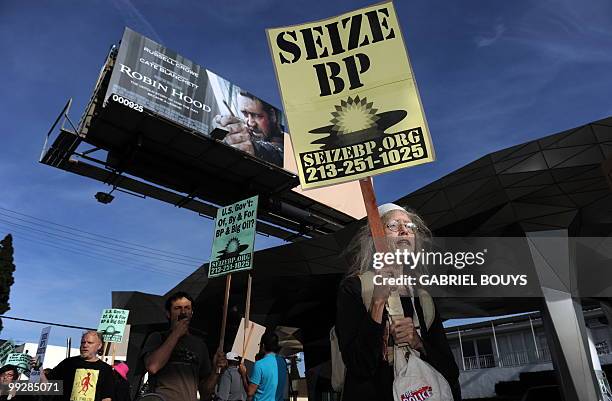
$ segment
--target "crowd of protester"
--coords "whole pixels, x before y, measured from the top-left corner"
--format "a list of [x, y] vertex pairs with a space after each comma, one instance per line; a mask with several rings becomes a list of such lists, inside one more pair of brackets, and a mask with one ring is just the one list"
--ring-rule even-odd
[[[262, 336], [259, 353], [249, 375], [240, 355], [232, 352], [217, 351], [210, 360], [207, 346], [203, 340], [190, 332], [189, 324], [193, 315], [193, 299], [186, 292], [177, 292], [168, 298], [165, 305], [170, 330], [150, 333], [142, 349], [141, 360], [145, 367], [148, 379], [145, 385], [138, 384], [139, 389], [132, 389], [128, 380], [129, 365], [119, 360], [112, 367], [100, 358], [104, 345], [102, 334], [95, 331], [87, 331], [82, 335], [79, 355], [65, 359], [52, 369], [41, 369], [40, 382], [62, 381], [64, 394], [52, 396], [15, 393], [7, 391], [8, 385], [20, 377], [18, 366], [6, 365], [0, 368], [0, 400], [27, 401], [49, 400], [64, 401], [188, 401], [203, 400], [226, 401], [282, 401], [287, 399], [286, 387], [288, 374], [285, 359], [277, 354], [280, 349], [278, 336], [270, 330]], [[39, 368], [36, 360], [32, 359], [31, 369]]]
[[[51, 370], [41, 372], [41, 381], [57, 380], [63, 382], [63, 395], [55, 398], [60, 401], [132, 401], [130, 394], [136, 393], [140, 401], [188, 401], [203, 400], [226, 401], [282, 401], [287, 399], [288, 371], [285, 359], [279, 355], [279, 338], [272, 330], [266, 331], [260, 339], [260, 351], [249, 373], [240, 355], [230, 352], [226, 354], [219, 349], [211, 357], [206, 343], [189, 328], [194, 312], [194, 301], [186, 292], [176, 292], [166, 299], [165, 308], [169, 330], [151, 333], [144, 343], [139, 361], [144, 365], [148, 378], [146, 386], [132, 392], [127, 377], [129, 368], [125, 362], [119, 362], [112, 367], [99, 358], [104, 345], [101, 333], [87, 330], [82, 336], [79, 355], [64, 360]], [[406, 355], [414, 355], [422, 361], [428, 373], [417, 381], [430, 382], [433, 376], [444, 401], [460, 401], [459, 372], [447, 342], [441, 319], [433, 299], [425, 293], [415, 297], [409, 286], [374, 286], [369, 284], [372, 273], [372, 254], [377, 250], [369, 227], [365, 226], [353, 240], [352, 268], [340, 284], [338, 292], [336, 325], [337, 343], [344, 365], [342, 399], [394, 401], [393, 389], [398, 378], [413, 384], [414, 376], [398, 374], [397, 366], [404, 366], [407, 373]], [[427, 242], [431, 234], [418, 214], [391, 203], [378, 207], [386, 246], [390, 250], [405, 250], [413, 252]], [[7, 399], [24, 401], [33, 396], [7, 393], [2, 385], [10, 383], [18, 377], [18, 368], [8, 365], [0, 368], [0, 401]], [[382, 274], [395, 279], [405, 273], [407, 266], [398, 264], [383, 267]]]

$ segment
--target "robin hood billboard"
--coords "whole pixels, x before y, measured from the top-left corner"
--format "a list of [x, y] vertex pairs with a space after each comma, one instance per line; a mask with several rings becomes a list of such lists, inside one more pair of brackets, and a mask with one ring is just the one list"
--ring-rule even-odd
[[104, 102], [118, 102], [138, 112], [149, 111], [183, 126], [200, 134], [208, 136], [216, 128], [221, 128], [221, 135], [215, 137], [226, 144], [279, 167], [283, 167], [283, 131], [284, 117], [281, 111], [248, 92], [175, 52], [151, 40], [126, 27], [120, 46]]

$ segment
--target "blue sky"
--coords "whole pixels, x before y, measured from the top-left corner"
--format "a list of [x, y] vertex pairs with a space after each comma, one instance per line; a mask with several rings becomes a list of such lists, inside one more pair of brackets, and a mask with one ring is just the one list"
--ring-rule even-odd
[[[210, 255], [211, 221], [154, 200], [144, 200], [120, 193], [111, 205], [97, 204], [92, 195], [107, 188], [103, 184], [37, 163], [45, 134], [69, 96], [75, 98], [71, 116], [78, 121], [109, 47], [118, 42], [126, 25], [277, 105], [281, 105], [264, 29], [324, 18], [372, 3], [363, 1], [172, 1], [164, 0], [60, 1], [30, 2], [7, 0], [0, 2], [0, 87], [2, 91], [0, 113], [0, 235], [13, 231], [17, 270], [8, 315], [82, 326], [96, 326], [100, 311], [111, 304], [111, 291], [124, 289], [164, 294]], [[379, 202], [394, 200], [489, 152], [500, 149], [612, 115], [612, 3], [607, 0], [573, 1], [522, 0], [518, 1], [462, 0], [397, 0], [396, 6], [439, 160], [433, 163], [384, 175], [375, 180]], [[24, 341], [37, 341], [42, 326], [5, 320], [1, 337]], [[125, 241], [105, 244], [115, 251], [35, 232], [32, 228], [58, 234], [57, 229], [68, 231], [65, 235], [85, 241], [88, 236], [69, 227]], [[187, 256], [176, 263], [129, 254], [125, 248], [143, 249], [127, 242]], [[77, 338], [80, 331], [53, 328], [50, 343], [63, 344], [67, 335]], [[281, 241], [258, 236], [258, 249], [276, 245]], [[59, 248], [82, 249], [79, 254]], [[58, 227], [29, 216], [63, 225]], [[177, 255], [166, 255], [174, 262], [179, 261]]]

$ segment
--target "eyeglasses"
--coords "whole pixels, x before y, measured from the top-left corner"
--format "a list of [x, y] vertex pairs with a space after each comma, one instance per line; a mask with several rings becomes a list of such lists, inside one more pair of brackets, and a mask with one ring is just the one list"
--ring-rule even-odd
[[390, 231], [394, 232], [398, 232], [400, 228], [400, 226], [403, 227], [404, 231], [414, 234], [418, 229], [417, 225], [415, 223], [411, 222], [404, 222], [396, 220], [392, 220], [388, 222], [387, 222], [386, 226]]

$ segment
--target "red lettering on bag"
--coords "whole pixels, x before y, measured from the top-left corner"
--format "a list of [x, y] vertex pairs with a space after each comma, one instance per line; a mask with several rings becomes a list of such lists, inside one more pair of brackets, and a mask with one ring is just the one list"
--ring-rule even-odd
[[432, 386], [424, 386], [424, 387], [411, 391], [405, 393], [401, 395], [401, 401], [421, 401], [425, 400], [429, 398], [433, 395]]

